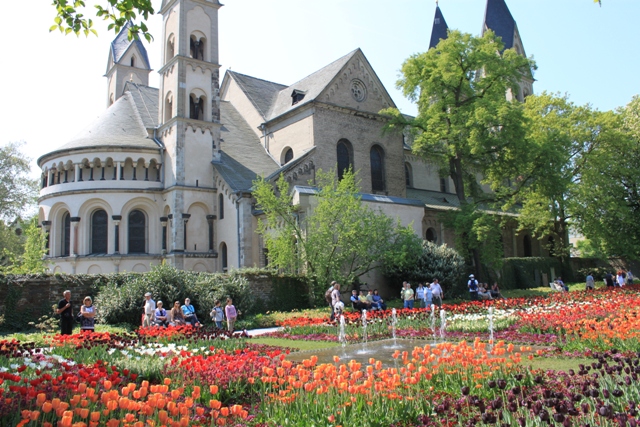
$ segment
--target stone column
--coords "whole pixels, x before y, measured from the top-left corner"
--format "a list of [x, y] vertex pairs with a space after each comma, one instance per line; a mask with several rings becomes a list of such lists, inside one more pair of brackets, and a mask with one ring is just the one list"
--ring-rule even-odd
[[79, 182], [80, 178], [80, 165], [81, 164], [78, 163], [74, 164], [74, 168], [75, 182]]

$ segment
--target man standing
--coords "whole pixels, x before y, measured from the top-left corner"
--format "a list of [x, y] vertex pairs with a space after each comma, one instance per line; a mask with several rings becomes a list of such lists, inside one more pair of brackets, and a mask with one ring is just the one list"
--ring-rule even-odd
[[143, 323], [143, 327], [148, 327], [154, 324], [154, 316], [156, 308], [156, 304], [154, 300], [150, 297], [153, 295], [149, 292], [145, 293], [144, 317]]
[[607, 273], [605, 276], [605, 282], [607, 287], [614, 287], [614, 283], [613, 276], [611, 273]]
[[443, 306], [442, 305], [443, 291], [439, 283], [439, 279], [435, 278], [434, 278], [432, 283], [431, 283], [429, 287], [431, 291], [432, 295], [432, 302], [439, 307]]
[[331, 305], [332, 309], [331, 320], [334, 320], [336, 315], [336, 304], [341, 301], [341, 297], [340, 290], [341, 285], [337, 282], [333, 281], [335, 282], [332, 282], [333, 286], [333, 288], [330, 294], [331, 298]]
[[475, 278], [473, 274], [472, 273], [469, 277], [468, 286], [470, 294], [470, 298], [473, 302], [474, 301], [478, 300], [478, 282]]
[[61, 316], [60, 322], [61, 332], [62, 335], [71, 335], [73, 328], [73, 313], [72, 306], [70, 300], [71, 296], [71, 292], [67, 289], [63, 294], [64, 298], [58, 302], [58, 307], [56, 313]]

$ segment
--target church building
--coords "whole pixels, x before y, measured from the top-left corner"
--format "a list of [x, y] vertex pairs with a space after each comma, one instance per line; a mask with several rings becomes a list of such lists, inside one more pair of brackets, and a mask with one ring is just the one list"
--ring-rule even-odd
[[[53, 272], [78, 273], [144, 272], [164, 261], [184, 270], [220, 272], [243, 267], [264, 267], [269, 259], [257, 230], [259, 217], [251, 191], [253, 180], [261, 176], [274, 181], [282, 174], [291, 184], [302, 210], [311, 209], [316, 171], [334, 169], [339, 174], [349, 166], [359, 172], [363, 202], [413, 227], [424, 240], [453, 245], [455, 236], [440, 223], [438, 214], [459, 208], [450, 178], [440, 176], [437, 166], [412, 154], [410, 142], [400, 134], [382, 134], [385, 121], [378, 111], [396, 106], [362, 51], [358, 48], [293, 84], [280, 84], [228, 70], [221, 80], [218, 50], [218, 15], [222, 5], [216, 0], [163, 0], [159, 13], [163, 16], [162, 50], [159, 88], [148, 87], [151, 66], [143, 43], [128, 39], [126, 25], [111, 44], [107, 66], [107, 108], [99, 118], [71, 141], [37, 159], [42, 172], [38, 219], [48, 232], [48, 256]], [[508, 47], [525, 54], [518, 28], [504, 0], [487, 0], [483, 30], [493, 29]], [[547, 253], [527, 232], [517, 233], [514, 228], [504, 229], [505, 256], [535, 256]], [[440, 8], [436, 7], [429, 49], [447, 36], [447, 25]], [[524, 80], [518, 94], [506, 94], [521, 100], [532, 92], [532, 81]]]

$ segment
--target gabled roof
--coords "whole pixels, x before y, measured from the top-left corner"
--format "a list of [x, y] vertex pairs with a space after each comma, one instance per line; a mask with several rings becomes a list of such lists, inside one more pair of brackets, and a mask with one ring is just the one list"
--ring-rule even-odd
[[436, 5], [434, 20], [429, 47], [429, 49], [436, 47], [440, 40], [446, 39], [448, 37], [447, 30], [448, 32], [448, 27], [440, 8]]
[[231, 103], [227, 101], [220, 101], [222, 129], [221, 136], [223, 140], [222, 146], [221, 162], [213, 163], [214, 167], [233, 191], [249, 190], [252, 186], [255, 179], [260, 176], [267, 176], [279, 168], [278, 163], [266, 152], [259, 139], [244, 119]]
[[147, 129], [158, 127], [158, 101], [159, 103], [158, 89], [142, 85], [132, 82], [126, 82], [123, 93], [129, 92], [132, 100], [136, 107], [140, 117], [144, 125]]
[[[277, 96], [268, 115], [269, 120], [273, 119], [314, 100], [321, 94], [339, 72], [347, 63], [361, 49], [357, 49], [340, 58], [312, 74], [280, 91]], [[293, 105], [291, 95], [294, 90], [304, 91], [306, 96], [299, 102]]]
[[514, 36], [516, 27], [516, 23], [507, 5], [504, 0], [487, 0], [482, 34], [484, 34], [487, 29], [491, 29], [497, 36], [501, 37], [504, 44], [504, 50], [514, 47]]
[[287, 88], [286, 85], [276, 83], [227, 70], [227, 74], [235, 80], [241, 89], [252, 103], [260, 115], [266, 120], [270, 109], [277, 97], [279, 92]]
[[140, 68], [151, 70], [150, 64], [146, 50], [142, 42], [138, 39], [128, 40], [128, 31], [132, 24], [129, 20], [122, 28], [111, 44], [111, 56], [114, 63], [119, 63], [123, 56], [132, 45], [136, 47], [140, 53], [142, 63]]
[[268, 181], [275, 179], [279, 177], [279, 175], [292, 169], [296, 166], [304, 161], [310, 154], [312, 152], [317, 148], [314, 146], [309, 149], [303, 152], [302, 154], [283, 165], [278, 169], [265, 178]]

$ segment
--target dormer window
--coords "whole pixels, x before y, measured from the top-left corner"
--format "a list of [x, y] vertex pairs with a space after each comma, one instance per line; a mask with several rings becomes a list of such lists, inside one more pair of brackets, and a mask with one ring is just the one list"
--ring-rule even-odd
[[307, 91], [303, 91], [296, 89], [294, 89], [292, 95], [291, 94], [292, 100], [292, 105], [295, 105], [304, 99], [306, 92]]

